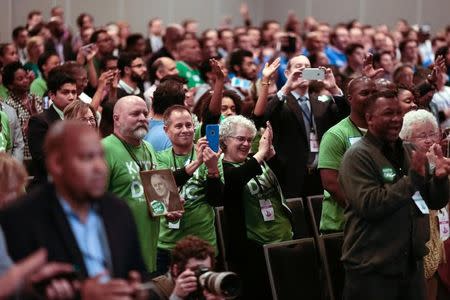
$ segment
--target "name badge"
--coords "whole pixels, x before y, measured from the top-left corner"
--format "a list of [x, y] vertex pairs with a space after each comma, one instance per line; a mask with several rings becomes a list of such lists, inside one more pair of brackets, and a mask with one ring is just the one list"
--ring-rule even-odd
[[412, 197], [413, 200], [416, 205], [422, 213], [423, 214], [429, 214], [429, 209], [426, 203], [423, 199], [419, 192], [420, 191], [416, 191], [414, 195]]
[[383, 178], [385, 182], [393, 182], [395, 178], [396, 174], [394, 169], [392, 168], [383, 168], [382, 171]]
[[180, 223], [181, 219], [178, 220], [174, 222], [168, 222], [168, 228], [170, 229], [174, 229], [176, 230], [180, 228]]
[[270, 200], [259, 200], [261, 211], [261, 213], [265, 222], [275, 220], [274, 210], [272, 204]]
[[361, 139], [361, 137], [349, 137], [349, 141], [350, 145], [352, 145]]
[[319, 152], [319, 145], [317, 136], [314, 132], [310, 132], [310, 152], [315, 153]]
[[449, 220], [449, 216], [447, 211], [444, 207], [443, 209], [438, 210], [438, 214], [437, 214], [439, 221], [440, 237], [442, 241], [443, 241], [447, 240], [450, 236]]

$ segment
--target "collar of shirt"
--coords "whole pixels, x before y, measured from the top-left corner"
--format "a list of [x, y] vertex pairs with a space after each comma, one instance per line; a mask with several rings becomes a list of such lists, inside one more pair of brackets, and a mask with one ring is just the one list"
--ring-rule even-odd
[[61, 119], [62, 120], [64, 120], [64, 114], [62, 110], [61, 110], [53, 104], [52, 106], [55, 110]]
[[141, 92], [140, 91], [139, 87], [136, 87], [136, 89], [134, 89], [123, 81], [124, 80], [119, 80], [118, 87], [124, 90], [125, 92], [129, 94], [137, 95]]
[[[66, 217], [76, 241], [79, 249], [82, 255], [85, 266], [90, 277], [95, 276], [100, 273], [104, 272], [108, 265], [108, 251], [107, 247], [106, 234], [104, 230], [102, 220], [97, 211], [97, 206], [93, 205], [90, 207], [85, 222], [83, 223], [64, 198], [58, 195], [57, 197]], [[106, 275], [103, 279], [107, 281], [110, 277]]]

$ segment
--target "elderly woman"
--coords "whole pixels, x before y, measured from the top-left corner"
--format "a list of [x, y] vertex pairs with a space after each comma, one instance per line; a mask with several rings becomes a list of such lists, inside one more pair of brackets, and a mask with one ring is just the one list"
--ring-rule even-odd
[[87, 122], [88, 125], [92, 127], [98, 127], [97, 116], [95, 110], [91, 105], [84, 102], [80, 100], [75, 100], [67, 106], [64, 110], [64, 118], [68, 120], [79, 120], [83, 122]]
[[249, 119], [239, 116], [230, 116], [223, 120], [220, 129], [220, 143], [224, 154], [223, 165], [225, 182], [224, 193], [224, 208], [228, 231], [227, 256], [231, 269], [241, 275], [244, 283], [244, 292], [243, 299], [270, 299], [269, 283], [264, 261], [263, 248], [264, 244], [284, 241], [292, 239], [292, 229], [290, 221], [290, 211], [286, 206], [276, 177], [267, 163], [275, 154], [272, 144], [272, 129], [269, 123], [260, 141], [258, 151], [252, 156], [248, 157], [252, 141], [256, 134], [256, 129], [254, 125]]
[[[443, 240], [448, 239], [448, 206], [438, 211], [430, 210], [430, 239], [426, 244], [429, 249], [429, 254], [424, 259], [424, 263], [427, 291], [427, 299], [432, 300], [436, 300], [438, 293], [438, 285], [441, 284], [437, 271], [439, 266], [445, 262], [444, 255]], [[410, 111], [404, 115], [403, 126], [399, 136], [406, 142], [411, 142], [415, 147], [417, 151], [422, 151], [427, 152], [428, 159], [431, 167], [433, 166], [433, 161], [436, 156], [436, 151], [440, 152], [439, 146], [440, 134], [437, 122], [432, 113], [422, 109]], [[443, 218], [447, 218], [447, 223], [443, 222]], [[448, 295], [443, 299], [450, 299]], [[440, 228], [440, 222], [442, 226], [447, 228]]]

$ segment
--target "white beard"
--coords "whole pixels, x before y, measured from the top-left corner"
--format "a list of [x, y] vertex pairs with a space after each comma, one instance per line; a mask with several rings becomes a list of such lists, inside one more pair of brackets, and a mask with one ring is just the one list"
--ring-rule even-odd
[[141, 140], [145, 137], [148, 132], [148, 130], [144, 128], [139, 128], [134, 131], [133, 130], [133, 135], [140, 140]]

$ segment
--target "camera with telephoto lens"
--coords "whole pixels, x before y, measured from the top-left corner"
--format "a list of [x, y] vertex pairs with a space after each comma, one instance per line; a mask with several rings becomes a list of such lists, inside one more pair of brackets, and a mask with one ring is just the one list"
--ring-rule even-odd
[[209, 270], [209, 268], [201, 266], [195, 272], [198, 282], [199, 289], [205, 289], [209, 292], [215, 295], [223, 297], [227, 299], [233, 299], [240, 295], [241, 289], [241, 282], [237, 274], [232, 272], [214, 272]]

